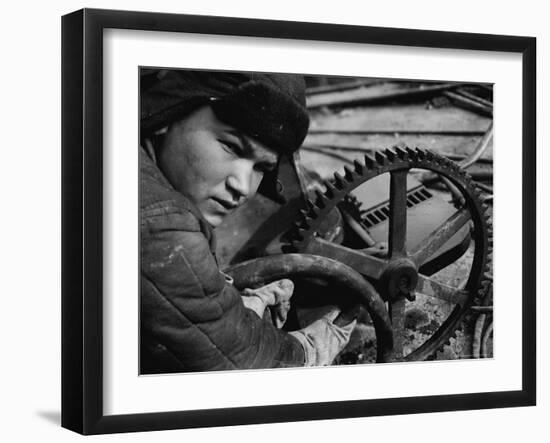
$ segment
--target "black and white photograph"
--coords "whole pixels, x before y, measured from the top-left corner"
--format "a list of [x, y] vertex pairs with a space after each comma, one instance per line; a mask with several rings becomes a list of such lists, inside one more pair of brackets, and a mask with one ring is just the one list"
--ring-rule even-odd
[[19, 442], [250, 443], [378, 441], [436, 443], [547, 441], [550, 410], [550, 360], [549, 283], [550, 252], [550, 160], [546, 124], [550, 119], [550, 29], [544, 2], [484, 2], [466, 0], [448, 5], [436, 0], [377, 2], [222, 1], [55, 0], [6, 3], [2, 28], [2, 271], [2, 418], [0, 441]]
[[139, 374], [144, 375], [191, 372], [288, 368], [493, 358], [493, 305], [493, 229], [493, 83], [319, 75], [289, 73], [201, 70], [177, 67], [139, 67], [139, 198], [140, 250]]
[[372, 417], [530, 406], [536, 405], [536, 278], [535, 38], [529, 37], [255, 19], [147, 12], [85, 9], [63, 16], [62, 87], [63, 290], [62, 307], [62, 426], [84, 435]]

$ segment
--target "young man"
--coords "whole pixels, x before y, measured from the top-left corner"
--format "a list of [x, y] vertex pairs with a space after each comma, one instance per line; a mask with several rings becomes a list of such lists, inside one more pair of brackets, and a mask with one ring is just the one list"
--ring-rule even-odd
[[301, 77], [292, 75], [172, 71], [149, 72], [142, 77], [141, 108], [140, 186], [141, 260], [141, 342], [140, 351], [141, 373], [156, 373], [276, 367], [328, 365], [347, 343], [355, 322], [340, 328], [332, 322], [340, 312], [335, 309], [302, 330], [286, 333], [262, 318], [266, 306], [276, 306], [280, 322], [284, 321], [293, 287], [291, 280], [282, 280], [256, 290], [246, 290], [245, 298], [219, 269], [214, 253], [215, 245], [213, 228], [219, 226], [227, 216], [255, 193], [265, 173], [275, 171], [280, 153], [298, 150], [307, 132], [309, 121], [305, 106], [304, 83]]

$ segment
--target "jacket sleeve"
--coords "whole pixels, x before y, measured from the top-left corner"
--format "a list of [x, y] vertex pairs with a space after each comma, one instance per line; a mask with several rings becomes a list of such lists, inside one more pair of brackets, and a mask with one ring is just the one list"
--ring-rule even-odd
[[186, 371], [193, 371], [300, 366], [304, 365], [304, 352], [300, 343], [291, 335], [262, 320], [252, 311], [244, 307], [239, 291], [225, 281], [210, 250], [208, 242], [196, 219], [181, 211], [158, 214], [152, 213], [142, 218], [141, 237], [141, 320], [142, 332], [153, 338]]

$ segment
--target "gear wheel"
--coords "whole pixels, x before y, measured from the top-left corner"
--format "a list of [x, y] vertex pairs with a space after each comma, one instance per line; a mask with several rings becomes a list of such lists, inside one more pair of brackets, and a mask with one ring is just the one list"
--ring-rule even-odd
[[[487, 276], [491, 273], [492, 233], [488, 208], [482, 201], [480, 191], [471, 177], [455, 163], [428, 150], [396, 147], [365, 156], [364, 164], [355, 160], [353, 168], [344, 167], [345, 174], [334, 173], [334, 180], [324, 182], [325, 192], [316, 191], [316, 200], [308, 205], [288, 236], [291, 240], [289, 251], [319, 255], [338, 260], [353, 268], [375, 284], [383, 299], [387, 301], [394, 331], [394, 360], [410, 361], [425, 360], [431, 357], [444, 347], [455, 334], [471, 305], [478, 302], [487, 290]], [[390, 173], [388, 249], [387, 257], [381, 258], [371, 255], [363, 250], [350, 248], [326, 239], [324, 235], [327, 216], [344, 202], [349, 207], [355, 203], [350, 192], [367, 181], [384, 173]], [[407, 175], [412, 168], [428, 170], [446, 178], [461, 194], [463, 198], [455, 213], [411, 250], [407, 249]], [[461, 230], [467, 230], [468, 223], [474, 245], [473, 258], [467, 281], [462, 287], [453, 287], [439, 282], [429, 276], [420, 274], [419, 270], [451, 237]], [[454, 305], [449, 315], [425, 342], [407, 355], [403, 355], [403, 340], [405, 332], [405, 306], [415, 298], [415, 292], [448, 301]]]

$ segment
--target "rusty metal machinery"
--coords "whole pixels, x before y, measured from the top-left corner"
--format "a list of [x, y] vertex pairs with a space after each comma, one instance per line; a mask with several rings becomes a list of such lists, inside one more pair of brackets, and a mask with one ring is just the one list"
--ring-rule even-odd
[[[364, 305], [373, 321], [376, 334], [377, 361], [408, 361], [429, 359], [450, 340], [472, 306], [487, 304], [491, 270], [492, 230], [487, 206], [483, 203], [480, 190], [468, 174], [455, 163], [428, 150], [394, 148], [365, 156], [363, 162], [356, 162], [329, 181], [312, 180], [300, 166], [298, 157], [284, 159], [279, 168], [280, 200], [276, 202], [259, 194], [238, 211], [218, 232], [218, 253], [221, 267], [236, 277], [237, 287], [253, 287], [285, 275], [294, 278], [312, 277], [317, 283], [325, 278], [337, 284], [337, 290], [330, 288], [325, 292], [337, 295], [338, 300], [324, 300], [331, 304], [349, 305], [349, 294]], [[445, 301], [450, 307], [443, 320], [428, 331], [429, 337], [415, 349], [403, 345], [407, 340], [406, 313], [419, 303], [415, 299], [417, 293], [419, 298], [431, 298]], [[472, 257], [467, 276], [462, 285], [449, 285], [438, 280], [433, 274], [453, 263], [466, 252]], [[453, 202], [439, 204], [415, 178], [427, 173], [439, 175], [452, 188]], [[388, 188], [386, 203], [368, 202], [370, 194], [379, 194], [383, 177]], [[323, 299], [318, 291], [305, 289], [305, 297]], [[357, 276], [365, 281], [367, 290], [357, 282]], [[293, 299], [298, 305], [302, 299], [296, 292]], [[392, 330], [392, 338], [387, 335], [388, 323]], [[380, 220], [385, 216], [385, 222], [376, 224], [374, 219]], [[359, 295], [358, 287], [363, 287], [364, 295]]]
[[[482, 202], [481, 194], [474, 181], [455, 163], [428, 150], [394, 148], [366, 156], [363, 163], [355, 161], [353, 168], [345, 167], [345, 175], [335, 174], [333, 180], [324, 182], [324, 192], [317, 190], [316, 197], [303, 212], [291, 235], [292, 250], [331, 258], [345, 264], [354, 269], [373, 284], [387, 304], [393, 328], [394, 342], [392, 360], [423, 360], [431, 356], [449, 341], [472, 305], [484, 298], [489, 286], [490, 260], [492, 245], [492, 230], [487, 206]], [[407, 181], [410, 171], [419, 169], [436, 173], [452, 183], [460, 198], [453, 199], [457, 210], [420, 242], [409, 242], [407, 234]], [[378, 243], [374, 246], [369, 240], [369, 233], [362, 219], [354, 214], [346, 218], [346, 207], [341, 204], [347, 201], [349, 209], [350, 194], [364, 183], [386, 173], [390, 175], [387, 241], [387, 250]], [[419, 347], [405, 354], [403, 343], [407, 332], [405, 325], [405, 309], [415, 301], [416, 293], [450, 302], [453, 307], [446, 319], [433, 334]], [[431, 265], [434, 256], [441, 256], [444, 246], [462, 235], [466, 240], [458, 243], [468, 244], [473, 240], [473, 257], [467, 280], [462, 287], [454, 287], [440, 282], [430, 276], [435, 271]], [[335, 223], [326, 221], [335, 219], [334, 213], [343, 211], [348, 226], [364, 241], [363, 247], [346, 245]]]

